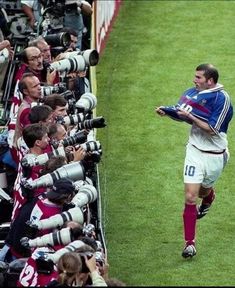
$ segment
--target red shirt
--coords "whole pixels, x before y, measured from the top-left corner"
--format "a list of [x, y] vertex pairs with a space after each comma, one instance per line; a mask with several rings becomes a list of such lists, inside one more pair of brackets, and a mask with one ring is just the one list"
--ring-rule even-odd
[[40, 248], [36, 248], [32, 255], [27, 261], [19, 277], [19, 279], [17, 283], [17, 287], [44, 287], [50, 282], [58, 278], [58, 271], [57, 273], [56, 268], [54, 265], [54, 272], [53, 270], [51, 274], [46, 274], [38, 273], [37, 264], [36, 265], [36, 260], [41, 251], [44, 252], [54, 252], [54, 250], [50, 248], [46, 247], [42, 247]]

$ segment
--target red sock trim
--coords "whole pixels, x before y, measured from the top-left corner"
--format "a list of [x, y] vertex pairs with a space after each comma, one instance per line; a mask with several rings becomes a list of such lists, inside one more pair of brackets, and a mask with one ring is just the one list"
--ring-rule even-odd
[[211, 205], [215, 198], [215, 192], [213, 188], [211, 188], [211, 190], [209, 194], [204, 198], [203, 197], [202, 204], [207, 205]]

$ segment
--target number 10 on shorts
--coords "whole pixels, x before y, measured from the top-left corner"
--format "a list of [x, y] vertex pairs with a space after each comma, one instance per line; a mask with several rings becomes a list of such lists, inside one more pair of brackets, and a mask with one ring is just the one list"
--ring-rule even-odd
[[185, 176], [194, 176], [195, 172], [195, 166], [191, 166], [187, 165], [185, 167]]

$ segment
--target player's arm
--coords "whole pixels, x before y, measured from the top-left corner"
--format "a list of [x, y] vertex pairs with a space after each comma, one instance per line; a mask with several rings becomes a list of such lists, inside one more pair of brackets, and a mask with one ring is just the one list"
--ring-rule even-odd
[[193, 123], [200, 128], [211, 135], [215, 135], [216, 134], [212, 129], [208, 123], [194, 116], [193, 114], [186, 110], [182, 108], [178, 108], [178, 112], [177, 112], [179, 116], [186, 117]]

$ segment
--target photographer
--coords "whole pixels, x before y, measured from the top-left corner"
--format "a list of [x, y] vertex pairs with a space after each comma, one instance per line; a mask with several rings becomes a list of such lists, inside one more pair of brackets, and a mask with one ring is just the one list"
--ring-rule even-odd
[[47, 192], [37, 197], [34, 197], [29, 201], [22, 206], [18, 215], [15, 219], [11, 224], [10, 230], [4, 243], [9, 247], [10, 251], [8, 257], [13, 260], [20, 258], [28, 257], [31, 255], [31, 251], [27, 248], [21, 245], [20, 239], [24, 237], [28, 237], [28, 232], [32, 238], [36, 237], [41, 236], [52, 232], [52, 229], [46, 229], [39, 231], [29, 231], [29, 227], [26, 222], [29, 221], [46, 219], [54, 215], [61, 214], [63, 210], [63, 205], [70, 202], [74, 195], [75, 188], [72, 181], [68, 178], [64, 178], [56, 181], [51, 189]]
[[[39, 155], [44, 153], [44, 149], [49, 145], [49, 139], [47, 133], [47, 127], [44, 125], [38, 123], [36, 124], [31, 124], [23, 129], [23, 139], [28, 148], [27, 154]], [[14, 201], [12, 215], [11, 220], [13, 221], [17, 216], [23, 204], [27, 202], [27, 196], [23, 193], [21, 185], [21, 181], [23, 177], [26, 177], [26, 172], [24, 168], [24, 171], [20, 162], [19, 164], [17, 177], [14, 184], [13, 191], [13, 197]], [[40, 166], [34, 166], [31, 170], [27, 170], [27, 178], [37, 179], [42, 168], [41, 164]], [[46, 190], [42, 189], [42, 188], [32, 192], [36, 195], [33, 196], [39, 195]], [[33, 195], [28, 195], [28, 197], [31, 196]]]
[[[45, 53], [47, 52], [42, 53], [40, 49], [38, 47], [34, 46], [29, 46], [24, 49], [21, 54], [21, 58], [26, 67], [24, 73], [27, 72], [31, 72], [36, 76], [39, 78], [40, 82], [48, 84], [56, 84], [55, 78], [56, 76], [56, 71], [48, 72], [48, 71], [44, 69], [44, 57], [49, 58], [48, 54]], [[48, 79], [49, 77], [49, 81], [48, 83]]]
[[35, 25], [38, 21], [39, 22], [41, 14], [41, 8], [40, 1], [36, 0], [22, 0], [20, 1], [21, 3], [22, 11], [28, 16], [29, 20], [29, 25], [34, 31], [35, 27]]
[[59, 83], [60, 80], [58, 71], [54, 71], [50, 72], [47, 68], [48, 65], [52, 63], [52, 60], [51, 49], [47, 42], [46, 41], [42, 36], [40, 36], [33, 40], [32, 40], [28, 43], [28, 47], [36, 47], [41, 51], [43, 58], [43, 67], [42, 74], [46, 75], [46, 84], [49, 85], [53, 85]]
[[62, 95], [58, 94], [52, 94], [46, 97], [45, 96], [43, 103], [51, 107], [53, 111], [53, 117], [55, 121], [57, 117], [62, 117], [67, 116], [68, 105], [67, 101]]
[[36, 47], [41, 51], [43, 58], [44, 63], [51, 63], [52, 59], [51, 54], [50, 47], [43, 37], [41, 36], [40, 36], [35, 39], [30, 41], [29, 40], [28, 47]]
[[[75, 91], [75, 97], [77, 101], [83, 93], [87, 92], [90, 92], [90, 85], [89, 81], [86, 76], [88, 71], [87, 67], [84, 71], [80, 71], [74, 72], [69, 73], [66, 78], [68, 83], [67, 85], [69, 90]], [[60, 30], [60, 32], [68, 32], [70, 35], [71, 40], [70, 45], [66, 52], [70, 52], [75, 51], [77, 50], [78, 36], [77, 32], [73, 29], [69, 27], [65, 27]], [[61, 58], [59, 59], [63, 59], [63, 54], [62, 52], [60, 56]]]
[[70, 27], [65, 27], [61, 29], [60, 32], [65, 32], [69, 33], [71, 41], [70, 40], [70, 44], [67, 50], [66, 51], [66, 52], [73, 51], [77, 50], [78, 37], [78, 33], [73, 29]]
[[[72, 6], [69, 8], [65, 9], [64, 24], [65, 27], [69, 27], [73, 29], [77, 32], [78, 36], [78, 41], [76, 47], [77, 48], [81, 50], [82, 50], [82, 40], [84, 25], [83, 19], [83, 15], [91, 16], [91, 15], [93, 11], [91, 6], [89, 2], [82, 0], [76, 0], [78, 1], [71, 0], [67, 0], [65, 3]], [[75, 6], [73, 5], [77, 5], [77, 9], [71, 8]]]
[[[17, 116], [19, 113], [19, 107], [21, 104], [24, 97], [22, 90], [19, 86], [20, 81], [24, 78], [24, 74], [30, 73], [37, 77], [40, 85], [42, 82], [46, 82], [46, 74], [42, 72], [44, 68], [43, 65], [43, 56], [40, 50], [36, 47], [27, 47], [22, 51], [20, 55], [22, 63], [19, 69], [17, 70], [14, 81], [16, 82], [14, 90], [14, 94], [12, 98], [12, 103], [10, 108], [9, 119], [10, 117], [10, 122], [8, 126], [9, 135], [8, 142], [11, 149], [12, 146], [16, 147], [16, 140], [18, 139], [13, 139], [14, 135], [14, 130], [18, 129], [15, 123]], [[40, 97], [41, 99], [41, 86], [40, 88]], [[17, 161], [14, 154], [14, 160]], [[40, 99], [34, 99], [37, 101]]]
[[[64, 224], [64, 228], [55, 231], [49, 234], [43, 236], [28, 240], [29, 246], [36, 247], [32, 254], [28, 259], [26, 263], [24, 268], [19, 276], [18, 287], [27, 287], [31, 286], [44, 287], [50, 284], [53, 280], [57, 280], [52, 283], [57, 283], [58, 273], [57, 265], [55, 264], [59, 261], [54, 262], [43, 259], [41, 261], [40, 257], [41, 253], [43, 255], [56, 253], [56, 251], [60, 252], [62, 248], [67, 248], [70, 244], [74, 247], [73, 242], [75, 239], [80, 240], [84, 243], [81, 247], [76, 249], [76, 252], [89, 252], [94, 253], [96, 249], [96, 242], [91, 240], [88, 236], [84, 236], [82, 224], [72, 221], [68, 221]], [[82, 261], [81, 266], [81, 270], [86, 270], [84, 274], [81, 274], [82, 279], [87, 279], [89, 270], [84, 266], [86, 262]], [[71, 241], [67, 239], [65, 231], [68, 227], [71, 235]], [[30, 242], [35, 244], [35, 240], [39, 245], [35, 246], [29, 244]], [[59, 243], [63, 242], [65, 244], [55, 244], [59, 242]], [[24, 239], [25, 243], [27, 243], [27, 239]], [[31, 273], [27, 273], [29, 268]], [[71, 251], [68, 247], [67, 252]], [[45, 239], [46, 236], [48, 240]]]
[[[56, 230], [49, 234], [47, 234], [44, 236], [51, 235], [52, 244], [50, 245], [41, 245], [36, 247], [32, 253], [32, 254], [27, 260], [24, 267], [19, 276], [19, 281], [18, 279], [17, 287], [32, 287], [30, 286], [44, 287], [53, 280], [58, 277], [58, 273], [55, 264], [50, 263], [47, 268], [48, 269], [40, 267], [40, 265], [37, 261], [39, 257], [40, 253], [52, 253], [66, 246], [62, 244], [54, 244], [58, 241], [57, 237], [62, 238], [65, 236], [63, 235], [59, 236], [58, 232], [62, 234], [62, 230], [57, 230]], [[82, 235], [82, 226], [78, 223], [73, 221], [69, 221], [65, 223], [64, 228], [71, 228], [71, 235], [76, 230], [80, 230], [78, 234]], [[35, 239], [42, 239], [42, 237], [34, 238]], [[31, 273], [28, 273], [29, 268]], [[52, 234], [55, 235], [57, 236], [52, 236]]]
[[24, 127], [28, 124], [30, 124], [29, 118], [28, 118], [31, 107], [32, 102], [38, 102], [41, 97], [41, 86], [38, 78], [32, 73], [25, 73], [20, 82], [19, 83], [19, 89], [23, 96], [23, 99], [21, 104], [18, 110], [13, 140], [13, 146], [11, 150], [13, 158], [17, 164], [18, 166], [19, 160], [19, 156], [18, 151], [20, 148], [18, 145], [18, 140], [22, 135], [22, 131]]
[[53, 112], [52, 108], [47, 105], [37, 105], [33, 107], [32, 107], [29, 112], [29, 116], [28, 117], [31, 124], [38, 123], [45, 124], [50, 126], [53, 122], [54, 124], [53, 117]]
[[[59, 123], [54, 123], [49, 126], [48, 136], [49, 136], [51, 144], [52, 143], [56, 143], [54, 142], [62, 143], [62, 139], [63, 141], [67, 136], [67, 132], [64, 125], [63, 125]], [[83, 160], [86, 155], [86, 151], [81, 147], [78, 148], [80, 149], [76, 149], [71, 145], [64, 148], [66, 153], [67, 153], [67, 163], [69, 163], [71, 161], [78, 161]]]
[[[58, 279], [50, 283], [45, 287], [71, 287], [76, 286], [78, 287], [85, 286], [88, 284], [81, 279], [84, 277], [82, 271], [82, 260], [80, 255], [76, 252], [67, 252], [61, 256], [57, 265], [58, 273]], [[95, 254], [89, 259], [84, 253], [85, 264], [89, 270], [88, 271], [92, 283], [88, 286], [106, 287], [107, 285], [105, 281], [98, 271], [97, 272]]]

